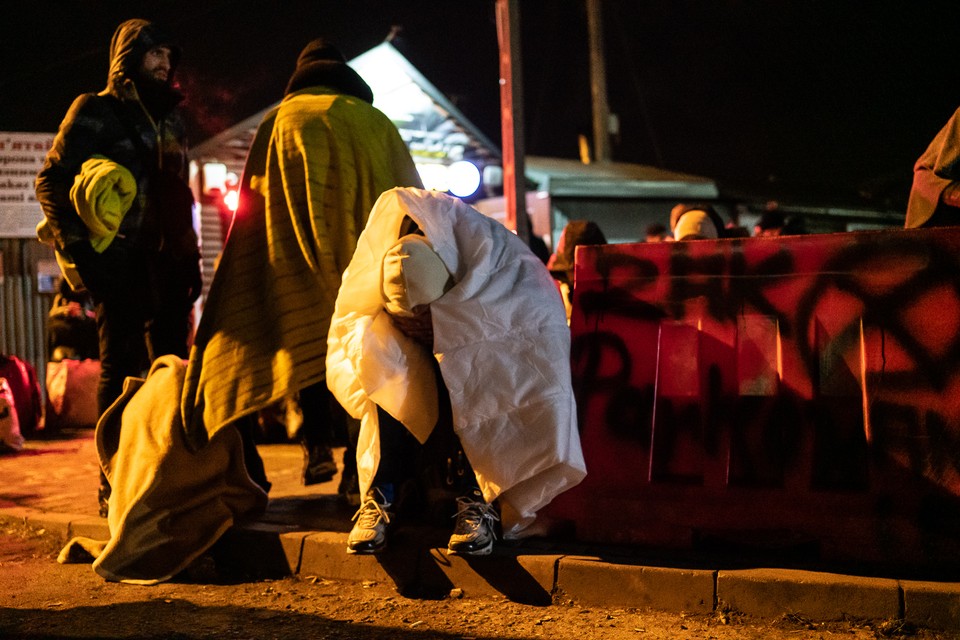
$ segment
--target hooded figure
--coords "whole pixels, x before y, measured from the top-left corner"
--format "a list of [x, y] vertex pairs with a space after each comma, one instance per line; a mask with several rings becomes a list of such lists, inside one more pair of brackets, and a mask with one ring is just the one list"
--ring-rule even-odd
[[[51, 238], [62, 264], [72, 264], [97, 306], [101, 372], [96, 398], [100, 415], [120, 396], [125, 378], [141, 376], [152, 360], [167, 353], [186, 358], [191, 308], [202, 287], [198, 241], [193, 226], [193, 196], [187, 184], [187, 165], [184, 127], [176, 107], [182, 98], [171, 82], [180, 56], [179, 49], [159, 27], [143, 19], [127, 20], [116, 29], [110, 48], [110, 67], [106, 88], [98, 94], [86, 93], [76, 98], [66, 115], [36, 181], [36, 193], [44, 212], [43, 233]], [[133, 177], [128, 189], [135, 193], [107, 246], [100, 242], [101, 230], [87, 225], [70, 194], [85, 162], [100, 158], [121, 167]], [[107, 486], [101, 485], [101, 508], [105, 514]]]
[[[190, 358], [183, 400], [184, 423], [191, 443], [198, 448], [225, 425], [294, 394], [307, 390], [328, 398], [325, 379], [326, 337], [341, 279], [376, 199], [385, 191], [399, 185], [421, 185], [411, 157], [394, 124], [372, 105], [372, 91], [346, 63], [338, 50], [321, 40], [314, 40], [303, 50], [283, 100], [263, 118], [250, 148], [240, 184], [240, 200], [207, 301]], [[303, 431], [316, 424], [305, 407]]]
[[[98, 94], [87, 93], [77, 97], [67, 114], [37, 180], [37, 194], [53, 232], [58, 250], [77, 249], [76, 243], [89, 237], [88, 231], [70, 202], [69, 191], [83, 163], [95, 155], [102, 156], [128, 169], [137, 180], [139, 195], [124, 218], [119, 233], [130, 247], [158, 249], [163, 239], [158, 229], [164, 223], [145, 214], [156, 194], [157, 170], [161, 168], [185, 181], [187, 177], [187, 165], [185, 131], [181, 116], [175, 108], [183, 98], [172, 82], [180, 56], [180, 49], [159, 27], [145, 20], [133, 19], [120, 24], [111, 41], [109, 71], [106, 88]], [[146, 53], [157, 47], [169, 49], [169, 70], [165, 82], [151, 81], [140, 76], [140, 66]], [[198, 253], [195, 236], [175, 239], [186, 245], [193, 241], [192, 252]], [[193, 229], [180, 229], [189, 236]]]

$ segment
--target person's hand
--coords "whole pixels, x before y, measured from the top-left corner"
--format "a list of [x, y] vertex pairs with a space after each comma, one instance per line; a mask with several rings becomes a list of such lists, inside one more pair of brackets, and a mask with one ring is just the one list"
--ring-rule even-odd
[[942, 193], [941, 200], [945, 205], [953, 207], [960, 207], [960, 182], [954, 181], [947, 186]]
[[110, 277], [109, 271], [103, 263], [102, 256], [95, 251], [89, 241], [81, 240], [65, 247], [65, 251], [76, 267], [84, 286], [94, 298], [99, 299], [109, 287]]
[[413, 308], [413, 316], [404, 316], [389, 314], [392, 322], [400, 331], [410, 338], [422, 345], [432, 350], [433, 344], [433, 336], [432, 317], [429, 305], [420, 305]]

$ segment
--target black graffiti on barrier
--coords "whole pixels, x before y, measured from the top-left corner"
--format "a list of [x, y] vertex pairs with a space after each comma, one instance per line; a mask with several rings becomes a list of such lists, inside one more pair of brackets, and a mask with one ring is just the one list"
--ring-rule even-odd
[[[863, 327], [880, 329], [886, 341], [894, 341], [915, 363], [914, 370], [896, 375], [882, 372], [884, 387], [907, 391], [930, 387], [941, 392], [960, 364], [960, 332], [956, 333], [951, 343], [945, 349], [935, 352], [928, 348], [918, 339], [917, 328], [904, 320], [904, 313], [935, 290], [952, 290], [955, 300], [960, 300], [960, 263], [955, 255], [940, 245], [895, 236], [870, 244], [855, 244], [839, 252], [824, 264], [819, 275], [801, 297], [796, 312], [797, 324], [811, 334], [819, 302], [833, 291], [839, 291], [861, 302]], [[831, 348], [853, 346], [859, 341], [861, 317], [851, 317], [845, 327], [831, 338]], [[912, 264], [922, 265], [901, 280], [879, 288], [872, 282], [878, 271]], [[798, 339], [797, 344], [811, 378], [816, 374], [818, 357], [817, 346], [812, 340]]]
[[[696, 257], [690, 255], [683, 243], [677, 243], [671, 247], [667, 293], [663, 305], [653, 304], [637, 296], [660, 282], [664, 276], [653, 261], [618, 253], [600, 254], [595, 266], [603, 284], [601, 291], [587, 291], [578, 297], [578, 303], [588, 317], [615, 315], [635, 319], [657, 320], [665, 317], [680, 318], [685, 316], [686, 303], [697, 298], [705, 298], [708, 313], [718, 321], [734, 320], [745, 307], [753, 307], [759, 313], [778, 317], [784, 337], [791, 334], [790, 320], [772, 304], [765, 293], [769, 288], [777, 286], [794, 271], [794, 261], [789, 252], [782, 250], [753, 265], [748, 264], [739, 242], [733, 242], [731, 253]], [[613, 285], [614, 281], [623, 282], [625, 286]]]
[[[886, 342], [893, 341], [915, 364], [913, 371], [870, 371], [873, 450], [884, 451], [884, 444], [904, 453], [910, 460], [913, 474], [945, 479], [960, 470], [960, 437], [956, 423], [932, 410], [888, 399], [897, 392], [934, 389], [941, 392], [960, 369], [960, 330], [946, 347], [934, 351], [924, 346], [902, 314], [913, 305], [931, 303], [927, 295], [951, 292], [955, 303], [960, 303], [960, 262], [948, 247], [892, 234], [868, 243], [853, 243], [835, 252], [818, 270], [788, 318], [765, 293], [793, 273], [794, 259], [785, 248], [754, 265], [748, 265], [740, 246], [728, 253], [694, 258], [679, 245], [671, 249], [668, 277], [650, 260], [615, 253], [598, 255], [596, 265], [603, 287], [577, 294], [577, 302], [587, 321], [612, 315], [635, 320], [683, 319], [688, 300], [704, 297], [706, 311], [717, 321], [734, 321], [745, 309], [778, 318], [783, 338], [794, 340], [809, 379], [819, 386], [820, 355], [825, 347], [837, 352], [859, 349], [861, 327], [878, 330]], [[603, 427], [614, 436], [648, 446], [655, 400], [652, 382], [639, 389], [631, 383], [632, 349], [618, 333], [596, 330], [575, 336], [572, 351], [577, 399], [603, 394]], [[816, 400], [805, 410], [818, 415], [816, 431], [824, 453], [838, 446], [862, 460], [862, 426], [840, 433], [829, 422], [846, 414], [855, 403], [841, 403], [832, 408]], [[858, 302], [863, 312], [826, 337], [830, 344], [815, 344], [818, 306], [838, 291]], [[812, 482], [820, 472], [823, 488], [858, 488], [867, 469], [860, 463], [845, 471], [835, 468], [840, 459], [826, 454]], [[659, 304], [639, 297], [652, 286], [662, 286], [661, 277], [669, 278], [667, 293]], [[799, 444], [799, 434], [791, 433], [775, 446], [786, 446], [788, 452]], [[732, 410], [715, 397], [710, 402], [710, 414]], [[897, 437], [900, 433], [915, 432], [918, 422], [924, 425], [923, 437]], [[876, 275], [885, 269], [895, 276], [878, 285]], [[788, 402], [790, 415], [796, 417], [798, 408], [809, 403]], [[715, 445], [716, 434], [707, 433], [704, 444]], [[709, 432], [720, 424], [708, 417]], [[711, 379], [707, 393], [720, 382]], [[905, 274], [905, 265], [916, 267]], [[744, 473], [751, 474], [747, 460]]]

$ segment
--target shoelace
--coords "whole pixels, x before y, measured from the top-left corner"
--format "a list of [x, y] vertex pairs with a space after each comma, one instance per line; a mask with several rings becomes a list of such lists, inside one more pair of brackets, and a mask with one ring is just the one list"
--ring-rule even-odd
[[[458, 511], [453, 517], [458, 519], [461, 523], [460, 517], [463, 516], [462, 521], [467, 523], [474, 528], [478, 528], [484, 520], [488, 520], [492, 522], [498, 522], [500, 518], [495, 507], [493, 505], [467, 498], [459, 497], [457, 499]], [[496, 540], [496, 533], [494, 527], [490, 526], [490, 530], [492, 535]]]
[[382, 518], [385, 523], [390, 524], [390, 519], [387, 510], [391, 505], [390, 503], [380, 503], [372, 498], [368, 498], [360, 507], [351, 520], [356, 520], [358, 526], [364, 528], [374, 528], [377, 524], [378, 520]]

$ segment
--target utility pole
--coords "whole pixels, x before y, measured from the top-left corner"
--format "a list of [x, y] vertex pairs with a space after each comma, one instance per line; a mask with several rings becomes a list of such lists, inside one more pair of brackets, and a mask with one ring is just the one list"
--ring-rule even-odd
[[588, 24], [590, 62], [591, 92], [593, 111], [593, 123], [595, 160], [599, 162], [605, 162], [610, 160], [609, 132], [609, 109], [607, 101], [607, 90], [601, 9], [601, 0], [586, 0]]
[[526, 213], [522, 77], [522, 62], [521, 57], [519, 0], [496, 0], [496, 13], [500, 63], [500, 79], [503, 179], [507, 226], [513, 226], [521, 240], [529, 245], [530, 223]]

